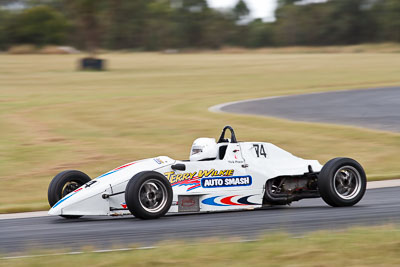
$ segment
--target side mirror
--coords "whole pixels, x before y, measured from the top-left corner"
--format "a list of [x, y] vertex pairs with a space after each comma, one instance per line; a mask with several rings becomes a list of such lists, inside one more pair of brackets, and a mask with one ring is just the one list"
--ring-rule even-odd
[[174, 170], [186, 171], [184, 170], [186, 170], [186, 168], [185, 164], [175, 164], [170, 167]]

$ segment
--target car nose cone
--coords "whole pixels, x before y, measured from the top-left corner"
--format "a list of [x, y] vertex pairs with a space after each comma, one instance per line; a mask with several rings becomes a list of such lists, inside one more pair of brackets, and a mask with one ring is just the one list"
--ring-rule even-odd
[[50, 215], [61, 215], [61, 211], [62, 209], [58, 207], [53, 207], [55, 208], [51, 208], [48, 213]]

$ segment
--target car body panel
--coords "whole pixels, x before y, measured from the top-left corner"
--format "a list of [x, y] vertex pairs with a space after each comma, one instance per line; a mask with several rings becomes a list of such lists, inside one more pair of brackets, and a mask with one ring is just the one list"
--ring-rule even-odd
[[[64, 197], [49, 210], [49, 215], [115, 215], [130, 214], [126, 206], [124, 192], [127, 184], [132, 177], [141, 171], [155, 171], [161, 173], [170, 181], [173, 191], [173, 200], [169, 212], [205, 212], [256, 208], [261, 207], [265, 188], [265, 183], [269, 179], [281, 176], [303, 175], [311, 170], [318, 173], [323, 166], [317, 161], [301, 159], [270, 143], [256, 142], [242, 142], [238, 143], [219, 143], [219, 154], [217, 159], [204, 161], [181, 161], [162, 156], [128, 163], [97, 177]], [[173, 170], [171, 166], [178, 163], [186, 165], [185, 171]], [[104, 198], [104, 194], [112, 196]]]

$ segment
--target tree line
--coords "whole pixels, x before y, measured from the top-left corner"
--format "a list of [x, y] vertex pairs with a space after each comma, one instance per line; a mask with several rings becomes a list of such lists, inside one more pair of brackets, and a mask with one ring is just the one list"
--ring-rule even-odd
[[50, 0], [0, 0], [0, 48], [4, 49], [17, 44], [31, 44], [42, 46], [50, 44], [71, 45], [82, 49], [93, 50], [97, 48], [114, 49], [158, 50], [174, 48], [208, 48], [215, 49], [225, 46], [255, 47], [301, 45], [341, 45], [371, 42], [400, 42], [400, 0], [330, 0], [324, 3], [305, 4], [299, 0], [278, 0], [278, 6], [275, 12], [276, 21], [272, 22], [265, 22], [260, 19], [249, 20], [249, 10], [244, 0], [238, 0], [235, 6], [226, 10], [216, 10], [209, 7], [206, 0]]

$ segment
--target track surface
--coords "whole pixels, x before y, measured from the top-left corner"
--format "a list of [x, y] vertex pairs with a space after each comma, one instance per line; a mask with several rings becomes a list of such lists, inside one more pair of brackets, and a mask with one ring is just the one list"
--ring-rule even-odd
[[320, 122], [360, 126], [362, 127], [389, 131], [400, 132], [400, 87], [393, 87], [391, 88], [381, 88], [358, 90], [330, 92], [278, 97], [235, 102], [224, 104], [219, 106], [219, 111], [234, 113], [263, 115], [289, 119], [299, 121]]
[[341, 229], [349, 226], [364, 225], [371, 225], [385, 223], [400, 223], [400, 187], [376, 189], [367, 190], [366, 194], [362, 201], [356, 206], [347, 208], [332, 208], [328, 206], [320, 199], [303, 200], [294, 204], [290, 207], [277, 207], [250, 211], [167, 216], [157, 220], [143, 221], [130, 216], [119, 218], [97, 217], [85, 217], [75, 220], [68, 220], [53, 216], [19, 219], [0, 220], [0, 253], [8, 254], [15, 252], [23, 252], [27, 249], [52, 248], [69, 248], [75, 251], [86, 245], [101, 249], [111, 248], [113, 245], [125, 247], [133, 244], [137, 244], [142, 246], [151, 245], [159, 241], [169, 239], [188, 239], [220, 236], [230, 237], [255, 238], [261, 234], [281, 230], [299, 234], [320, 229]]

